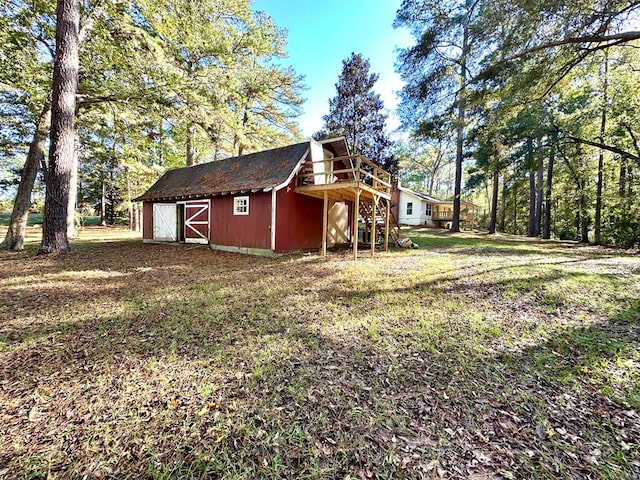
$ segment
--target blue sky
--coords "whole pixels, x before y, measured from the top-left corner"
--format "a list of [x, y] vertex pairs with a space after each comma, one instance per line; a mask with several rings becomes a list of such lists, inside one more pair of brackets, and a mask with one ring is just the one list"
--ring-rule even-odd
[[[397, 48], [411, 45], [411, 37], [408, 31], [391, 27], [401, 0], [309, 0], [305, 1], [287, 0], [254, 0], [254, 9], [268, 13], [278, 26], [288, 30], [288, 58], [284, 63], [293, 67], [298, 74], [304, 75], [306, 84], [304, 112], [299, 122], [303, 135], [307, 138], [322, 127], [322, 116], [328, 113], [329, 101], [336, 93], [335, 85], [342, 68], [342, 61], [348, 58], [352, 52], [360, 53], [371, 62], [371, 71], [380, 75], [374, 90], [381, 95], [386, 109], [392, 114], [397, 102], [395, 92], [401, 89], [402, 83], [394, 68]], [[388, 126], [391, 131], [398, 126], [397, 120], [392, 117], [388, 121]]]

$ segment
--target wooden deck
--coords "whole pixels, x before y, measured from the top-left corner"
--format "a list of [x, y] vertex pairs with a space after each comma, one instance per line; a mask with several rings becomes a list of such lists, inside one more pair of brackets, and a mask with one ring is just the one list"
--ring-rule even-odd
[[[364, 220], [366, 230], [370, 232], [371, 244], [371, 256], [374, 256], [377, 235], [382, 234], [384, 251], [388, 250], [388, 241], [390, 233], [391, 195], [391, 181], [390, 174], [368, 159], [355, 155], [307, 162], [297, 176], [295, 192], [323, 199], [324, 203], [323, 214], [323, 233], [322, 254], [326, 256], [328, 219], [328, 212], [334, 202], [350, 202], [354, 205], [352, 222], [353, 226], [352, 237], [354, 259], [358, 258], [358, 227], [360, 217]], [[376, 219], [382, 216], [385, 220], [382, 229]]]

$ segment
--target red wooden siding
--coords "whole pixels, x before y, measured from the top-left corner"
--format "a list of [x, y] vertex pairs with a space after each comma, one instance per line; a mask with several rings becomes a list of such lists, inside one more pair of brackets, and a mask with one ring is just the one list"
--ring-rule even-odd
[[149, 240], [153, 239], [153, 202], [144, 201], [143, 204], [143, 239]]
[[[271, 197], [271, 193], [253, 193], [255, 194], [228, 195], [211, 198], [211, 211], [210, 242], [216, 245], [265, 249], [270, 249]], [[249, 196], [249, 215], [234, 215], [234, 200], [235, 196]]]
[[295, 193], [293, 181], [289, 186], [277, 192], [276, 225], [276, 252], [281, 253], [298, 250], [310, 250], [320, 248], [322, 240], [322, 225], [323, 201], [313, 197]]
[[[271, 250], [271, 217], [272, 193], [260, 193], [211, 197], [209, 242], [214, 245], [262, 249]], [[295, 193], [292, 184], [276, 193], [277, 204], [276, 215], [276, 252], [281, 253], [300, 250], [311, 250], [320, 248], [322, 239], [322, 222], [323, 200]], [[143, 239], [153, 239], [153, 202], [143, 202]], [[249, 215], [234, 215], [234, 200], [235, 196], [249, 196]], [[195, 218], [202, 221], [206, 220], [207, 213], [203, 212]], [[187, 208], [185, 217], [197, 211]]]

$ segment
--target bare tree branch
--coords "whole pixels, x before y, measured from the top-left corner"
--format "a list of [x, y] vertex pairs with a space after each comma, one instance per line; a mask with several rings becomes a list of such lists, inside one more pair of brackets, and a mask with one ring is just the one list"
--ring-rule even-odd
[[609, 35], [590, 35], [568, 38], [535, 46], [516, 54], [498, 61], [483, 69], [473, 80], [477, 80], [486, 76], [488, 72], [495, 68], [509, 63], [529, 55], [533, 53], [561, 46], [596, 43], [600, 45], [586, 49], [588, 53], [594, 51], [619, 45], [640, 39], [640, 31], [630, 31]]
[[576, 143], [579, 143], [603, 149], [620, 155], [623, 157], [631, 159], [636, 161], [640, 161], [640, 156], [631, 153], [614, 146], [608, 145], [598, 142], [592, 141], [569, 135], [565, 135], [565, 138], [569, 139]]

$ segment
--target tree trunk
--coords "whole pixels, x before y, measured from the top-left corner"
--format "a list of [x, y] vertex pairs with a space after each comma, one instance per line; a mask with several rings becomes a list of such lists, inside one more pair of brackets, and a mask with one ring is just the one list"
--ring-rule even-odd
[[115, 183], [115, 167], [116, 159], [112, 159], [110, 163], [109, 182], [108, 199], [110, 208], [109, 211], [109, 224], [113, 226], [116, 222], [116, 206]]
[[69, 201], [70, 184], [73, 173], [75, 141], [75, 116], [79, 61], [78, 50], [78, 36], [80, 13], [80, 0], [58, 0], [56, 12], [56, 52], [53, 71], [51, 136], [48, 171], [46, 177], [46, 190], [42, 240], [38, 254], [65, 253], [70, 251], [67, 234], [67, 213]]
[[494, 171], [493, 176], [493, 180], [492, 193], [490, 215], [490, 219], [488, 233], [491, 234], [495, 234], [496, 230], [497, 216], [498, 201], [499, 183], [499, 173]]
[[550, 239], [551, 227], [551, 219], [552, 197], [553, 173], [555, 158], [555, 141], [551, 148], [547, 171], [547, 182], [545, 200], [545, 213], [544, 226], [543, 239]]
[[72, 239], [75, 235], [75, 215], [77, 204], [78, 174], [78, 160], [80, 139], [76, 131], [74, 133], [74, 147], [73, 164], [71, 169], [71, 173], [69, 193], [69, 198], [66, 223], [67, 227], [67, 237]]
[[104, 165], [101, 172], [101, 191], [100, 214], [100, 226], [106, 226], [106, 178], [104, 170]]
[[581, 232], [581, 227], [582, 223], [581, 216], [581, 210], [579, 207], [576, 211], [575, 216], [575, 226], [574, 224], [576, 231], [575, 238], [578, 239], [582, 236], [580, 234]]
[[527, 235], [529, 237], [535, 237], [535, 218], [536, 194], [535, 175], [535, 171], [528, 171], [529, 183], [529, 215]]
[[443, 147], [440, 143], [437, 154], [436, 159], [429, 173], [429, 177], [427, 186], [428, 194], [429, 196], [433, 196], [433, 192], [435, 187], [437, 175], [438, 171], [440, 170], [443, 159]]
[[140, 211], [139, 206], [136, 202], [132, 208], [132, 231], [139, 232], [140, 230], [140, 223], [141, 225], [140, 216]]
[[535, 222], [534, 229], [534, 236], [538, 237], [541, 233], [543, 198], [543, 185], [544, 163], [541, 156], [539, 160], [537, 173], [536, 184]]
[[131, 183], [129, 171], [129, 167], [125, 167], [126, 182], [127, 188], [127, 198], [128, 214], [128, 218], [129, 230], [135, 231], [134, 219], [132, 195], [131, 192]]
[[513, 216], [513, 233], [514, 235], [518, 233], [517, 226], [517, 191], [518, 187], [517, 182], [514, 181], [513, 192], [514, 201]]
[[31, 205], [31, 195], [40, 165], [44, 160], [46, 140], [49, 132], [51, 113], [50, 105], [46, 104], [40, 115], [26, 159], [6, 235], [4, 240], [0, 246], [2, 248], [7, 248], [16, 251], [20, 251], [24, 249], [24, 242], [29, 210]]
[[503, 180], [501, 200], [500, 224], [499, 228], [500, 232], [505, 233], [506, 229], [506, 208], [507, 184], [505, 175], [503, 175]]
[[589, 220], [588, 222], [587, 203], [586, 194], [584, 190], [583, 186], [580, 193], [580, 216], [581, 220], [580, 231], [580, 241], [583, 243], [589, 243], [588, 234]]
[[462, 52], [460, 59], [459, 90], [457, 122], [456, 128], [457, 134], [456, 147], [455, 176], [453, 206], [453, 215], [451, 227], [452, 232], [460, 232], [460, 210], [462, 175], [463, 155], [466, 101], [466, 77], [467, 73], [466, 66], [466, 57], [468, 52], [469, 34], [469, 12], [467, 12], [467, 18], [464, 23]]
[[[596, 190], [596, 203], [594, 223], [594, 242], [597, 246], [602, 243], [601, 235], [602, 219], [602, 206], [603, 200], [602, 196], [603, 184], [604, 154], [604, 150], [600, 147], [598, 157], [597, 185]], [[605, 49], [605, 59], [603, 67], [603, 72], [604, 76], [603, 83], [603, 93], [600, 132], [600, 143], [604, 145], [606, 125], [607, 92], [608, 86], [608, 55]]]
[[195, 162], [196, 153], [195, 144], [195, 137], [196, 129], [195, 125], [189, 125], [187, 132], [186, 147], [186, 167], [193, 166]]

